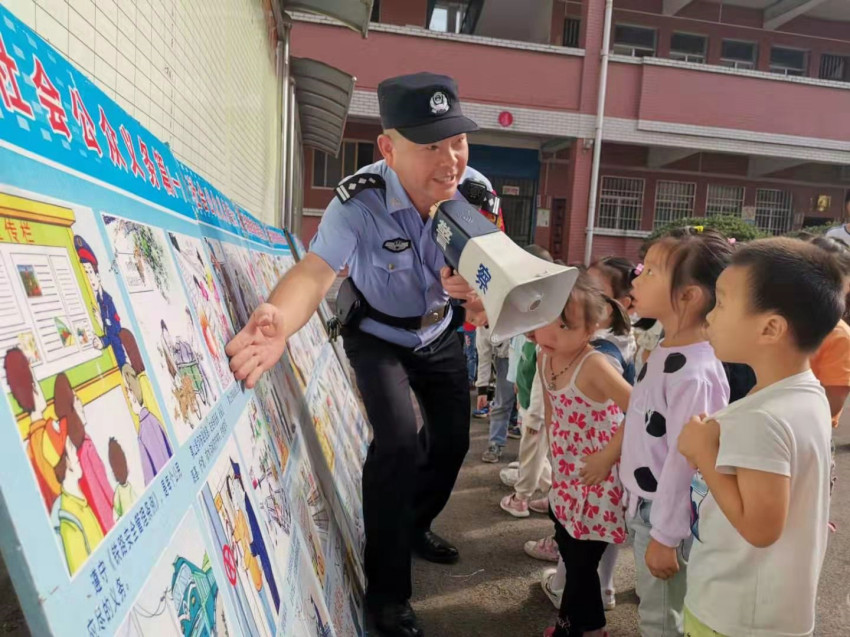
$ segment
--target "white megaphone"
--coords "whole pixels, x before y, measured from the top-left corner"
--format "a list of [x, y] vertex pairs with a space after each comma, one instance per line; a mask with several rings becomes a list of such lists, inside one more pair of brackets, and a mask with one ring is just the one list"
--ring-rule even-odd
[[433, 237], [445, 256], [447, 263], [463, 277], [481, 298], [487, 315], [493, 342], [499, 342], [544, 326], [555, 320], [563, 310], [579, 273], [576, 268], [558, 265], [535, 257], [519, 246], [466, 201], [448, 200], [436, 204], [431, 210]]

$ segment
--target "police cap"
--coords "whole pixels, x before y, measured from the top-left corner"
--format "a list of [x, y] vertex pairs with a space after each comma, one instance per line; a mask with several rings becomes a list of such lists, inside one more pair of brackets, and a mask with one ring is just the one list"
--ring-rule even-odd
[[430, 144], [453, 136], [478, 130], [477, 124], [463, 115], [455, 81], [447, 76], [423, 72], [390, 78], [380, 83], [378, 87], [379, 108], [382, 125], [385, 130], [394, 129], [407, 139], [418, 144]]

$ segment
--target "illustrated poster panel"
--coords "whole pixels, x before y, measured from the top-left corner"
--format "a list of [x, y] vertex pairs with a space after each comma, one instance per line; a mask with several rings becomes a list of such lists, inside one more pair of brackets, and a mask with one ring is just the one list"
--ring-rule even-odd
[[166, 233], [161, 229], [105, 213], [103, 219], [114, 254], [116, 267], [130, 297], [148, 350], [155, 361], [153, 370], [165, 395], [166, 404], [173, 421], [178, 442], [182, 444], [203, 419], [221, 394], [220, 385], [197, 327], [185, 292], [170, 251]]

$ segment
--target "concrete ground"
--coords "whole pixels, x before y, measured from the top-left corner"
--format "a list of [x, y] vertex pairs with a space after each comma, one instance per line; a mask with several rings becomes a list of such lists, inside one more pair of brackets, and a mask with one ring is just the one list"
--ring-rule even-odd
[[[531, 518], [518, 520], [501, 511], [498, 500], [510, 492], [499, 480], [499, 470], [516, 457], [518, 441], [510, 441], [501, 464], [492, 465], [480, 463], [480, 456], [487, 444], [487, 421], [473, 420], [471, 448], [449, 504], [434, 526], [435, 531], [458, 544], [462, 559], [453, 566], [442, 566], [416, 560], [414, 567], [414, 607], [420, 618], [427, 637], [458, 637], [462, 636], [515, 637], [537, 636], [554, 621], [556, 611], [540, 589], [539, 572], [550, 565], [527, 558], [522, 549], [523, 542], [551, 533], [552, 524], [545, 516], [533, 514]], [[832, 535], [820, 587], [817, 636], [838, 637], [850, 634], [850, 483], [850, 423], [845, 422], [839, 430], [837, 459], [839, 482], [832, 505], [832, 517], [839, 527], [838, 534]], [[634, 563], [630, 549], [622, 549], [616, 574], [617, 608], [608, 614], [608, 629], [613, 637], [637, 636], [637, 599], [634, 592]], [[0, 560], [0, 635], [29, 635], [5, 569]]]
[[[522, 548], [525, 541], [540, 538], [552, 532], [552, 522], [545, 516], [532, 513], [530, 518], [516, 519], [503, 512], [498, 505], [499, 499], [511, 491], [500, 483], [499, 470], [516, 458], [518, 441], [510, 440], [500, 465], [483, 464], [479, 458], [488, 443], [488, 421], [472, 420], [471, 447], [450, 501], [432, 530], [456, 543], [461, 553], [461, 561], [451, 566], [436, 565], [416, 559], [414, 567], [414, 606], [427, 637], [477, 636], [500, 637], [538, 636], [555, 621], [556, 611], [539, 587], [539, 573], [552, 565], [527, 557]], [[821, 580], [816, 635], [824, 637], [838, 637], [850, 634], [850, 446], [850, 423], [844, 422], [839, 430], [837, 458], [839, 480], [832, 503], [832, 519], [838, 526], [838, 532], [832, 535]], [[610, 637], [637, 636], [637, 600], [634, 589], [634, 561], [631, 548], [621, 549], [616, 574], [617, 608], [607, 614]]]

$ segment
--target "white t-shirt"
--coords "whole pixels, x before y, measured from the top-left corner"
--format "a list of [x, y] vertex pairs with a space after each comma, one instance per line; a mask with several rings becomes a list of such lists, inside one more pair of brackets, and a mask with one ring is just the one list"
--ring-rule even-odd
[[814, 629], [817, 586], [827, 544], [831, 420], [829, 406], [821, 386], [810, 370], [783, 380], [730, 405], [713, 416], [720, 424], [720, 447], [716, 465], [718, 471], [734, 474], [738, 467], [790, 476], [790, 504], [785, 528], [780, 538], [770, 547], [757, 548], [748, 543], [729, 522], [699, 476], [695, 476], [692, 491], [692, 512], [695, 539], [688, 564], [686, 605], [695, 617], [714, 630], [726, 635], [764, 637], [810, 635]]
[[826, 236], [829, 237], [839, 239], [850, 245], [850, 234], [847, 230], [845, 224], [832, 228], [826, 232]]

